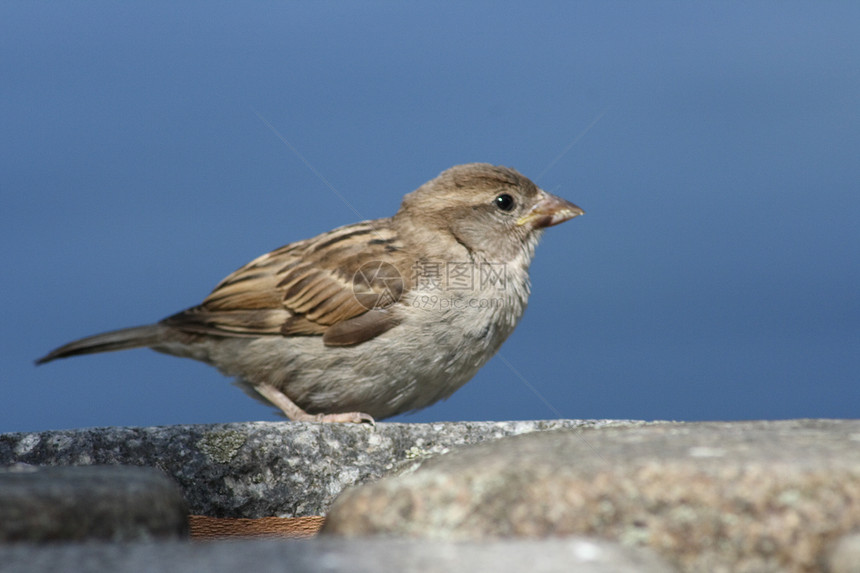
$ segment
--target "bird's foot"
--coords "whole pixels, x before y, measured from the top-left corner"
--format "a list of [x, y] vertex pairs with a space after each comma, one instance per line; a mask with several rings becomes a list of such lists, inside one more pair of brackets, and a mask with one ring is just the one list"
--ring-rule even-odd
[[336, 423], [368, 423], [375, 426], [375, 422], [372, 416], [359, 412], [353, 412], [322, 414], [311, 414], [307, 413], [282, 392], [270, 384], [256, 384], [253, 388], [271, 403], [280, 409], [289, 419], [294, 421]]
[[331, 423], [368, 423], [373, 426], [375, 426], [375, 421], [371, 415], [359, 412], [348, 412], [344, 413], [320, 414], [313, 415], [305, 414], [308, 418], [307, 421], [313, 421]]

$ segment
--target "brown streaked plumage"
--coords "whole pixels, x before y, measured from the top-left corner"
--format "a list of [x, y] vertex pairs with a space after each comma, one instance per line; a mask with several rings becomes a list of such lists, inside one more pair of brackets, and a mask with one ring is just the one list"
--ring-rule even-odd
[[[146, 346], [167, 353], [204, 361], [235, 377], [246, 390], [281, 409], [291, 420], [369, 421], [424, 407], [449, 395], [467, 381], [497, 350], [516, 325], [525, 308], [529, 292], [528, 267], [542, 230], [583, 213], [577, 206], [544, 192], [515, 170], [481, 163], [453, 167], [406, 196], [394, 217], [357, 223], [281, 247], [248, 263], [221, 281], [202, 303], [152, 325], [116, 331], [85, 338], [60, 347], [36, 362], [40, 363], [75, 355]], [[462, 264], [473, 276], [487, 268], [504, 269], [504, 283], [472, 285], [470, 289], [419, 281], [417, 268], [440, 268]], [[426, 300], [446, 301], [435, 308], [427, 306]]]

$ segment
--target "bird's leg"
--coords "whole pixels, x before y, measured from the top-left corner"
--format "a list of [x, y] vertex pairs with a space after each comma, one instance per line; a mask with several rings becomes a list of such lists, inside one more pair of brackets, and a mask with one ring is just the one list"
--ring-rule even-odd
[[350, 412], [326, 414], [309, 414], [299, 407], [282, 392], [270, 384], [261, 383], [253, 386], [257, 392], [278, 408], [292, 421], [338, 423], [368, 423], [375, 425], [374, 418], [367, 414], [358, 412]]

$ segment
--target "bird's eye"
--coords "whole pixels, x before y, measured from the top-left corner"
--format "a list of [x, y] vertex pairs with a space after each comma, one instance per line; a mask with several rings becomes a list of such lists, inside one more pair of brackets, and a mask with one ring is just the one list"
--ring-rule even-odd
[[512, 196], [508, 194], [501, 194], [494, 199], [494, 204], [500, 209], [507, 212], [511, 211], [515, 206], [515, 202]]

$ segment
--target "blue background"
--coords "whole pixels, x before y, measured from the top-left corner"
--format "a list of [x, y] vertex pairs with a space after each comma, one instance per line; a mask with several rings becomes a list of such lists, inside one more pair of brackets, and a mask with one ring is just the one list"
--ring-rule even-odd
[[527, 315], [496, 358], [449, 400], [397, 421], [486, 420], [544, 418], [733, 419], [803, 417], [859, 417], [860, 394], [860, 3], [746, 3], [357, 3], [6, 3], [0, 6], [0, 160], [3, 317], [0, 323], [0, 431], [278, 419], [271, 410], [249, 399], [209, 366], [141, 350], [77, 358], [36, 368], [31, 361], [72, 338], [150, 322], [199, 302], [223, 276], [263, 252], [358, 219], [327, 185], [265, 124], [269, 122], [365, 219], [392, 215], [404, 194], [453, 164], [478, 161], [514, 166], [543, 187], [582, 206], [588, 215], [547, 231], [532, 268], [533, 292]]

